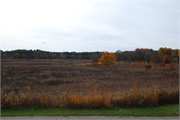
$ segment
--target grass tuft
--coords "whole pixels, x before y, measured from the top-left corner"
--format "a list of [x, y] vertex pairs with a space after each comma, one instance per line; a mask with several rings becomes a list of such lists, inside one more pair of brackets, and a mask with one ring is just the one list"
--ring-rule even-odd
[[65, 108], [92, 109], [110, 108], [121, 107], [130, 107], [149, 106], [153, 106], [169, 104], [175, 104], [179, 103], [179, 88], [173, 89], [174, 90], [169, 90], [164, 87], [164, 84], [162, 80], [161, 85], [161, 89], [159, 90], [156, 84], [156, 87], [155, 85], [149, 89], [142, 89], [140, 88], [138, 89], [135, 81], [133, 90], [129, 93], [126, 91], [118, 92], [124, 94], [116, 94], [116, 95], [111, 92], [107, 92], [103, 94], [100, 92], [95, 90], [90, 94], [85, 95], [81, 94], [75, 93], [74, 92], [68, 95], [56, 96], [40, 93], [32, 94], [29, 90], [24, 94], [20, 93], [18, 94], [14, 92], [10, 92], [9, 94], [5, 94], [1, 91], [1, 107], [2, 109], [13, 108], [60, 108], [67, 107]]

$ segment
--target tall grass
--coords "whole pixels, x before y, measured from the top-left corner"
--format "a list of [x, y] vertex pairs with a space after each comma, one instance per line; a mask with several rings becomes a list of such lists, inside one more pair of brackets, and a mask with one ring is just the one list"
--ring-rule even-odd
[[117, 91], [117, 93], [108, 92], [104, 93], [101, 91], [97, 91], [95, 90], [88, 94], [87, 95], [76, 93], [75, 92], [64, 95], [55, 96], [47, 94], [41, 93], [32, 93], [29, 89], [25, 94], [21, 93], [11, 92], [7, 94], [2, 91], [1, 92], [1, 107], [2, 109], [11, 108], [16, 108], [14, 109], [23, 108], [64, 108], [62, 107], [71, 108], [77, 108], [81, 109], [82, 108], [92, 109], [107, 108], [122, 107], [147, 106], [154, 106], [166, 104], [175, 104], [179, 103], [179, 88], [175, 88], [171, 90], [169, 88], [165, 88], [164, 86], [163, 79], [160, 86], [156, 84], [152, 85], [152, 87], [148, 89], [145, 89], [137, 88], [136, 84], [138, 83], [134, 82], [134, 86], [131, 92], [123, 91]]

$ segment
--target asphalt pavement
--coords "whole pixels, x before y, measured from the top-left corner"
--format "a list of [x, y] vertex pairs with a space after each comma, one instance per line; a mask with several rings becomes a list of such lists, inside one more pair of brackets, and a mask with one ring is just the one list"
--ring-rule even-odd
[[136, 117], [130, 116], [132, 117], [127, 117], [111, 116], [70, 116], [66, 117], [58, 116], [14, 116], [12, 117], [9, 116], [5, 117], [1, 117], [1, 120], [179, 120], [179, 116], [163, 117]]

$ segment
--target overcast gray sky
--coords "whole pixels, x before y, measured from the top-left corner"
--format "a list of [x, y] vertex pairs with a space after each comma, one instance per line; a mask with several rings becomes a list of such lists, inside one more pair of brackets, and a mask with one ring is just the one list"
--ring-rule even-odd
[[134, 50], [137, 48], [150, 48], [157, 51], [161, 47], [166, 47], [174, 49], [179, 48], [179, 23], [178, 25], [180, 11], [178, 7], [179, 3], [179, 0], [128, 0], [111, 1], [105, 0], [83, 1], [78, 0], [70, 1], [66, 0], [52, 1], [53, 0], [45, 1], [35, 1], [29, 0], [21, 1], [13, 0], [15, 1], [3, 0], [1, 2], [1, 48], [4, 52], [5, 50], [26, 49], [38, 49], [55, 52], [72, 51], [81, 52], [90, 51], [105, 51], [114, 52], [117, 50], [127, 51], [125, 50]]

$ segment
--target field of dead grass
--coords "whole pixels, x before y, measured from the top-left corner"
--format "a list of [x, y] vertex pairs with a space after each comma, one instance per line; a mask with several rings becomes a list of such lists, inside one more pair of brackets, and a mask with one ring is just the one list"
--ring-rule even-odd
[[152, 64], [152, 69], [144, 69], [145, 63], [127, 63], [123, 62], [117, 63], [107, 69], [107, 68], [97, 64], [93, 64], [90, 60], [71, 60], [29, 59], [2, 59], [1, 66], [1, 106], [4, 110], [4, 108], [41, 107], [57, 107], [80, 108], [110, 108], [120, 106], [151, 106], [163, 104], [179, 103], [179, 69], [178, 64], [168, 64], [164, 65], [156, 64]]

